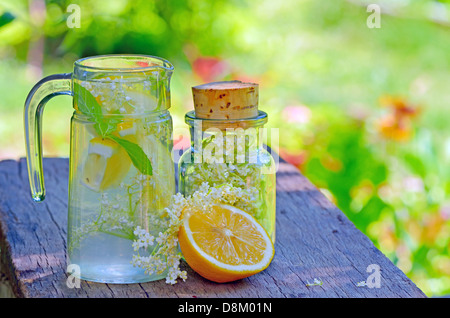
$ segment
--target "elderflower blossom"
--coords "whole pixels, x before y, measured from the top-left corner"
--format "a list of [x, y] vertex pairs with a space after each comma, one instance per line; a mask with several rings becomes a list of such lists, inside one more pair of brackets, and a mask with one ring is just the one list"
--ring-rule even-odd
[[[104, 107], [110, 113], [120, 112], [122, 114], [139, 114], [146, 110], [148, 106], [140, 100], [132, 95], [130, 97], [130, 92], [143, 92], [147, 94], [151, 94], [152, 83], [149, 79], [142, 82], [137, 82], [131, 83], [121, 77], [119, 78], [113, 78], [107, 77], [101, 80], [91, 81], [80, 81], [79, 84], [86, 89], [96, 98], [100, 105]], [[124, 105], [130, 106], [125, 108]]]
[[134, 234], [139, 238], [132, 243], [134, 251], [138, 251], [141, 248], [146, 248], [149, 246], [153, 246], [154, 244], [154, 237], [148, 233], [148, 232], [143, 229], [140, 228], [140, 226], [137, 226], [134, 232]]
[[171, 205], [165, 209], [167, 225], [167, 230], [158, 233], [156, 238], [151, 235], [144, 229], [138, 226], [134, 232], [136, 238], [133, 243], [134, 251], [139, 253], [133, 256], [132, 265], [143, 268], [147, 274], [151, 275], [155, 273], [160, 274], [166, 272], [166, 283], [171, 284], [176, 284], [177, 279], [187, 280], [187, 272], [180, 269], [181, 261], [181, 253], [178, 246], [178, 234], [182, 221], [182, 213], [186, 213], [198, 211], [210, 211], [213, 205], [220, 204], [229, 204], [234, 205], [240, 202], [249, 201], [254, 194], [252, 190], [248, 191], [243, 189], [226, 184], [212, 188], [207, 182], [203, 182], [197, 191], [190, 196], [185, 197], [179, 193], [175, 194], [172, 198]]
[[314, 278], [313, 282], [311, 284], [308, 280], [306, 285], [307, 287], [316, 286], [321, 286], [323, 285], [323, 281], [319, 278], [320, 279]]

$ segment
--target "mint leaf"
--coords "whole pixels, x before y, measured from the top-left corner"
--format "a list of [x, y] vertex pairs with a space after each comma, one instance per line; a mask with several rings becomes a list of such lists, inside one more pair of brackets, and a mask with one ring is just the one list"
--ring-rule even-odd
[[121, 116], [113, 116], [110, 118], [105, 118], [103, 115], [101, 106], [90, 92], [79, 84], [74, 83], [74, 90], [76, 105], [77, 109], [82, 113], [87, 116], [89, 120], [95, 123], [94, 127], [98, 134], [104, 138], [108, 138], [119, 144], [126, 151], [135, 167], [144, 175], [152, 175], [152, 166], [150, 161], [145, 153], [139, 145], [111, 134], [116, 130], [118, 124], [121, 120]]
[[74, 83], [75, 102], [78, 110], [85, 115], [92, 121], [95, 123], [94, 127], [96, 131], [100, 136], [105, 137], [110, 134], [116, 130], [117, 126], [121, 119], [117, 116], [110, 118], [105, 118], [102, 112], [102, 108], [93, 95], [86, 89], [77, 83]]
[[16, 17], [12, 14], [10, 12], [6, 12], [1, 15], [0, 16], [0, 27], [4, 27], [3, 26], [8, 24], [12, 22]]
[[94, 126], [97, 132], [102, 136], [106, 136], [110, 134], [116, 130], [117, 129], [117, 125], [122, 121], [122, 116], [117, 116], [121, 114], [117, 111], [112, 113], [115, 115], [109, 118], [106, 118], [102, 117], [97, 119], [99, 120]]
[[145, 153], [140, 146], [136, 144], [125, 139], [123, 139], [113, 135], [109, 135], [105, 137], [114, 141], [124, 148], [134, 165], [142, 174], [147, 175], [152, 175], [152, 166], [151, 162]]
[[94, 120], [95, 122], [99, 122], [94, 119], [102, 119], [102, 110], [101, 106], [97, 101], [93, 95], [86, 89], [77, 83], [73, 82], [76, 106], [80, 112]]

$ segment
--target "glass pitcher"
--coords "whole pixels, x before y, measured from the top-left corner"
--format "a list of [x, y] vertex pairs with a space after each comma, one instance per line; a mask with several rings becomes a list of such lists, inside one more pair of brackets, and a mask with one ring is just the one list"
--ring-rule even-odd
[[[146, 231], [155, 237], [169, 225], [164, 213], [175, 190], [174, 164], [171, 155], [173, 143], [172, 136], [172, 119], [168, 110], [170, 106], [170, 83], [173, 67], [168, 61], [157, 57], [138, 55], [106, 55], [81, 59], [75, 62], [73, 73], [53, 75], [45, 78], [35, 85], [26, 100], [24, 116], [28, 171], [32, 196], [35, 201], [43, 201], [45, 196], [42, 162], [41, 126], [43, 109], [49, 99], [57, 95], [72, 95], [74, 111], [71, 122], [67, 249], [68, 264], [78, 265], [79, 277], [85, 280], [108, 283], [131, 283], [157, 280], [165, 277], [164, 268], [150, 275], [143, 269], [132, 264], [133, 255], [136, 251], [133, 245], [137, 233]], [[140, 256], [153, 250], [139, 251]], [[156, 242], [154, 249], [158, 249]]]

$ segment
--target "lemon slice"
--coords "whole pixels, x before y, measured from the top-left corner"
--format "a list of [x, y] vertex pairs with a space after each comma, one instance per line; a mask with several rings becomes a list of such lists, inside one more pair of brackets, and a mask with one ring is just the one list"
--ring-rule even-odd
[[138, 132], [137, 125], [137, 121], [138, 120], [134, 119], [132, 120], [124, 121], [118, 124], [117, 126], [116, 133], [113, 133], [119, 137], [127, 140], [134, 143], [137, 143], [137, 130]]
[[96, 137], [89, 141], [88, 155], [83, 167], [82, 183], [93, 191], [100, 192], [111, 187], [119, 185], [122, 180], [126, 175], [130, 167], [131, 161], [126, 151], [115, 142], [109, 139], [104, 139], [100, 137]]
[[125, 100], [124, 107], [127, 113], [138, 114], [155, 110], [157, 107], [157, 100], [149, 93], [151, 92], [146, 93], [138, 91], [125, 90]]
[[252, 216], [244, 211], [229, 205], [216, 205], [209, 211], [199, 211], [187, 213], [183, 218], [178, 237], [181, 251], [186, 261], [192, 269], [205, 278], [220, 283], [233, 281], [253, 275], [262, 271], [268, 267], [274, 257], [274, 246], [266, 231]]

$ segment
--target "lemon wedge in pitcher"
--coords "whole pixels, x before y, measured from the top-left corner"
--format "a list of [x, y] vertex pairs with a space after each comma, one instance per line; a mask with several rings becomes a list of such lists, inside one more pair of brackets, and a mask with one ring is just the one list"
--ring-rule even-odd
[[90, 189], [96, 191], [102, 191], [113, 186], [118, 186], [129, 170], [131, 162], [127, 153], [122, 147], [114, 141], [106, 138], [96, 137], [89, 141], [88, 155], [83, 168], [82, 182]]
[[134, 143], [137, 143], [137, 125], [135, 121], [131, 120], [132, 121], [126, 121], [122, 122], [117, 125], [117, 133], [118, 137], [122, 138]]

